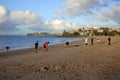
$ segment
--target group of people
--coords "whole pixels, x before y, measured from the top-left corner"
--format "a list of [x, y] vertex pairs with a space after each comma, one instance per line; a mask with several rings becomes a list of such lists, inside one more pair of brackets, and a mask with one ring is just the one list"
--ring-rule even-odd
[[[45, 41], [47, 42], [43, 42], [43, 47], [45, 52], [48, 51], [48, 44], [51, 42]], [[39, 46], [39, 42], [37, 40], [35, 44], [34, 43], [35, 47], [35, 51], [37, 54]], [[69, 46], [69, 42], [68, 40], [65, 44], [68, 46]]]
[[[108, 40], [108, 45], [112, 44], [111, 43], [111, 37], [109, 35]], [[88, 37], [86, 37], [85, 40], [85, 45], [88, 45]], [[93, 45], [94, 39], [92, 35], [91, 40], [91, 45]], [[100, 39], [97, 39], [97, 43], [100, 43]]]
[[[85, 41], [85, 45], [88, 45], [88, 38], [86, 36]], [[92, 36], [91, 38], [91, 45], [93, 45], [93, 40], [94, 40]]]
[[[47, 47], [49, 43], [48, 41], [47, 41], [43, 43], [43, 47], [45, 52], [49, 50], [48, 49]], [[39, 45], [38, 41], [36, 41], [35, 45], [34, 43], [35, 47], [35, 52], [37, 53]]]
[[[47, 47], [50, 42], [47, 41], [43, 43], [43, 47], [45, 52], [48, 51], [48, 47]], [[39, 45], [39, 42], [37, 40], [35, 44], [34, 43], [35, 47], [35, 52], [37, 53]], [[65, 44], [68, 46], [69, 46], [69, 42], [68, 40]]]
[[[49, 43], [48, 41], [47, 41], [43, 43], [43, 47], [45, 52], [48, 51], [48, 47], [47, 47]], [[36, 41], [35, 46], [35, 52], [37, 53], [39, 45], [38, 41]], [[108, 45], [112, 44], [111, 43], [111, 37], [109, 35], [108, 40]], [[88, 37], [86, 37], [85, 40], [85, 45], [88, 45]], [[91, 40], [91, 45], [93, 45], [94, 39], [92, 35]], [[69, 42], [68, 40], [65, 44], [68, 46], [69, 46]], [[101, 40], [97, 39], [97, 43], [100, 43], [100, 41]]]

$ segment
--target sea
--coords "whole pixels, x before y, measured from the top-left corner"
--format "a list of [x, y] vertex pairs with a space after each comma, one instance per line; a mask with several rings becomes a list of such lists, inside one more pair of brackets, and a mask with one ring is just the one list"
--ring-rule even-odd
[[34, 48], [34, 45], [36, 41], [39, 41], [39, 46], [42, 46], [43, 42], [48, 41], [51, 43], [49, 45], [61, 44], [66, 42], [67, 41], [72, 42], [70, 41], [74, 41], [83, 40], [84, 38], [79, 37], [81, 38], [73, 38], [61, 37], [47, 36], [20, 36], [16, 35], [18, 36], [14, 35], [8, 35], [10, 36], [6, 35], [8, 36], [4, 35], [5, 36], [1, 35], [0, 36], [0, 52], [6, 51], [6, 48], [7, 46], [11, 48], [8, 50], [15, 50], [29, 48]]

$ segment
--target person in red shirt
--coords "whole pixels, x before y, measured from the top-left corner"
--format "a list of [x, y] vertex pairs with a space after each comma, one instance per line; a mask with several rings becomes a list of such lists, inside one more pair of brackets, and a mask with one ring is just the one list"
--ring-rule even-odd
[[45, 42], [43, 43], [44, 51], [48, 51], [47, 45], [48, 47], [49, 42]]

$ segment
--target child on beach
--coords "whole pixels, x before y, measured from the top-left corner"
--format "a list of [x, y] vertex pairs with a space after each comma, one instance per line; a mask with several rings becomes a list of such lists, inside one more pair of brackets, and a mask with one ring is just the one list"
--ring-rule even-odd
[[45, 52], [48, 51], [47, 45], [48, 47], [49, 42], [45, 42], [44, 41], [43, 46]]
[[35, 45], [34, 43], [35, 47], [35, 51], [37, 54], [38, 48], [38, 44], [39, 46], [38, 41], [36, 41]]

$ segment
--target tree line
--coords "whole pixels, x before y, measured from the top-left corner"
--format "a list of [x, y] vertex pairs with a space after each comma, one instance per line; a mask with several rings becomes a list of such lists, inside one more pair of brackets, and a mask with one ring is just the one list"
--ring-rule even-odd
[[[62, 34], [63, 37], [70, 37], [74, 36], [72, 37], [77, 36], [89, 36], [91, 33], [91, 35], [102, 36], [111, 36], [120, 35], [120, 31], [116, 30], [112, 30], [111, 28], [106, 28], [108, 27], [105, 28], [101, 27], [100, 30], [101, 28], [102, 32], [100, 32], [96, 29], [91, 28], [93, 29], [86, 31], [88, 30], [82, 30], [74, 31], [73, 33], [69, 33], [71, 32], [69, 31], [64, 30]], [[82, 32], [83, 33], [84, 33], [86, 34], [81, 35], [80, 33]], [[88, 33], [86, 33], [86, 32], [87, 32]]]

